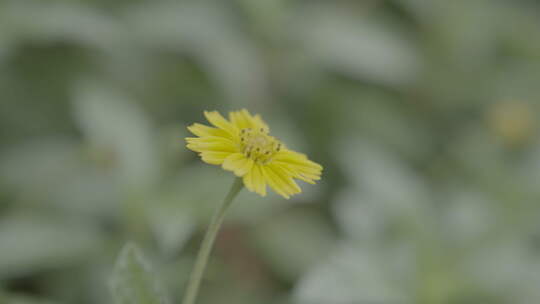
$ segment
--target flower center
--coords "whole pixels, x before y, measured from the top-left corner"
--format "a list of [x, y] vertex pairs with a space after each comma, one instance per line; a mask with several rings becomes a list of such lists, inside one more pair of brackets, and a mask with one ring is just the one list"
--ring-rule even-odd
[[263, 128], [259, 129], [246, 128], [241, 130], [240, 134], [241, 144], [241, 150], [243, 154], [247, 157], [252, 159], [257, 162], [262, 163], [268, 162], [275, 153], [281, 150], [282, 144], [275, 138], [269, 135], [267, 131]]

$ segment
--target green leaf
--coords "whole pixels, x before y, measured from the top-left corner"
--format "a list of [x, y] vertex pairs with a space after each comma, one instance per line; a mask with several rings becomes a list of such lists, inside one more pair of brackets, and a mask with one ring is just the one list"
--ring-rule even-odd
[[57, 302], [52, 302], [47, 300], [39, 299], [34, 298], [32, 297], [21, 295], [13, 295], [5, 299], [0, 298], [0, 301], [4, 300], [7, 302], [0, 302], [0, 303], [19, 304], [54, 304]]
[[75, 93], [74, 107], [76, 120], [95, 153], [106, 155], [110, 155], [115, 174], [127, 190], [136, 189], [144, 190], [154, 185], [159, 175], [159, 159], [156, 147], [156, 132], [149, 118], [143, 109], [130, 99], [117, 90], [111, 89], [98, 81], [86, 80], [80, 82]]
[[300, 34], [299, 39], [304, 44], [307, 54], [320, 64], [344, 74], [355, 78], [362, 79], [393, 86], [399, 86], [411, 83], [417, 76], [423, 64], [414, 40], [406, 38], [407, 34], [384, 20], [371, 20], [330, 8], [313, 12], [307, 11], [306, 15], [301, 17], [300, 25], [298, 26]]
[[13, 293], [8, 293], [3, 290], [2, 289], [0, 285], [0, 303], [3, 304], [55, 304], [56, 302], [49, 301], [44, 299], [41, 299], [27, 295], [23, 294]]
[[110, 286], [116, 303], [121, 304], [160, 304], [169, 303], [166, 299], [148, 263], [144, 258], [139, 248], [134, 244], [128, 243], [122, 250], [116, 263], [112, 277], [110, 282]]
[[44, 219], [34, 215], [30, 216], [26, 215], [13, 216], [0, 222], [0, 242], [2, 248], [0, 252], [0, 280], [12, 277], [27, 275], [41, 271], [71, 266], [87, 261], [103, 247], [100, 239], [100, 235], [91, 228], [84, 225], [77, 225], [72, 222], [55, 219]]
[[[298, 304], [327, 303], [411, 303], [409, 294], [392, 280], [399, 276], [398, 282], [405, 282], [405, 279], [401, 277], [403, 273], [409, 274], [407, 270], [403, 271], [397, 258], [405, 259], [406, 268], [409, 264], [409, 254], [402, 256], [403, 251], [399, 249], [398, 254], [389, 251], [388, 256], [382, 256], [379, 252], [366, 249], [361, 246], [350, 243], [343, 243], [337, 247], [334, 253], [322, 263], [313, 268], [298, 281], [293, 291], [293, 298]], [[393, 260], [387, 259], [392, 256]]]

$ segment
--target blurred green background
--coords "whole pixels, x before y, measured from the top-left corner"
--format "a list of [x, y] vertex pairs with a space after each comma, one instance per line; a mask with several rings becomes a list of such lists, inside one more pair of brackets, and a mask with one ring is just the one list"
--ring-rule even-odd
[[[270, 0], [197, 1], [169, 0], [78, 0], [0, 0], [0, 303], [149, 303], [131, 295], [143, 291], [146, 285], [160, 284], [164, 303], [178, 303], [209, 217], [233, 181], [231, 173], [205, 164], [185, 148], [186, 126], [194, 122], [206, 123], [201, 111], [217, 109], [223, 113], [242, 108], [261, 114], [271, 125], [272, 134], [326, 167], [319, 185], [302, 185], [305, 193], [286, 201], [274, 194], [263, 198], [244, 190], [231, 211], [215, 249], [201, 293], [199, 304], [415, 304], [540, 303], [540, 139], [538, 131], [540, 91], [540, 5], [539, 1], [455, 0], [366, 0], [362, 1]], [[145, 267], [138, 278], [129, 272], [140, 259]], [[115, 262], [124, 244], [134, 244]]]

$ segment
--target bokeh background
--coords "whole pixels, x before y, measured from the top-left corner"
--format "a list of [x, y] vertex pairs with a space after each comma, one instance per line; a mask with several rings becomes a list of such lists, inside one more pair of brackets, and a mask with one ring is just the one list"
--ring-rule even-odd
[[[323, 180], [317, 186], [303, 185], [305, 193], [287, 201], [274, 194], [262, 198], [245, 190], [232, 208], [214, 252], [198, 303], [204, 304], [251, 303], [274, 304], [478, 304], [531, 304], [540, 302], [540, 133], [540, 5], [538, 1], [456, 0], [366, 0], [362, 1], [270, 0], [197, 1], [175, 0], [81, 0], [77, 1], [1, 0], [0, 5], [0, 303], [153, 303], [141, 295], [125, 300], [149, 285], [158, 284], [166, 303], [179, 303], [200, 241], [211, 214], [232, 183], [232, 174], [205, 164], [183, 146], [188, 124], [205, 121], [201, 111], [217, 109], [223, 113], [243, 107], [267, 119], [275, 136], [325, 166]], [[124, 244], [132, 244], [119, 260], [115, 262]], [[142, 272], [135, 266], [141, 259], [145, 265]]]

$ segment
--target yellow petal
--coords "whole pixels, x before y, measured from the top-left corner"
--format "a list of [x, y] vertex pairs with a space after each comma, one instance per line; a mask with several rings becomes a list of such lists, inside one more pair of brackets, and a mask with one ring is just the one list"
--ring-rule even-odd
[[266, 181], [272, 189], [285, 198], [288, 199], [291, 197], [289, 196], [295, 192], [291, 190], [291, 189], [285, 182], [281, 180], [271, 168], [267, 166], [261, 166], [262, 171], [264, 177]]
[[254, 161], [251, 159], [245, 158], [245, 159], [238, 161], [242, 163], [239, 164], [239, 167], [233, 172], [239, 177], [241, 177], [250, 172], [254, 164]]
[[252, 168], [248, 173], [243, 176], [243, 180], [244, 184], [249, 191], [256, 192], [256, 189], [253, 182], [253, 173], [254, 167], [252, 167]]
[[266, 123], [262, 119], [259, 115], [252, 116], [246, 109], [243, 109], [239, 111], [232, 112], [228, 115], [233, 125], [237, 126], [238, 129], [243, 129], [247, 128], [258, 129], [256, 130], [262, 129], [266, 132], [269, 132], [269, 129]]
[[279, 170], [281, 170], [286, 174], [294, 178], [299, 179], [303, 181], [311, 184], [315, 184], [315, 180], [319, 180], [320, 179], [320, 175], [313, 175], [305, 173], [302, 171], [302, 167], [280, 162], [274, 162], [273, 161], [272, 166], [279, 168]]
[[217, 128], [211, 127], [197, 123], [195, 123], [190, 126], [187, 127], [189, 131], [195, 135], [200, 137], [207, 136], [209, 136], [230, 137], [230, 135], [226, 132], [222, 130]]
[[259, 194], [264, 197], [265, 195], [266, 197], [266, 185], [265, 183], [258, 164], [254, 164], [251, 168], [251, 170], [244, 175], [243, 180], [245, 185], [247, 189], [251, 191]]
[[276, 154], [273, 163], [277, 165], [288, 172], [294, 177], [313, 184], [315, 180], [319, 180], [322, 172], [322, 166], [316, 163], [311, 161], [304, 155], [300, 153], [288, 150], [284, 150]]
[[233, 153], [227, 157], [224, 161], [222, 166], [226, 170], [233, 171], [237, 176], [241, 177], [250, 171], [254, 163], [253, 159], [246, 158], [243, 154], [239, 153]]
[[278, 153], [274, 156], [274, 160], [279, 161], [285, 162], [305, 167], [311, 168], [317, 171], [321, 171], [323, 168], [322, 166], [314, 162], [309, 160], [306, 155], [293, 151], [286, 149], [284, 149]]
[[286, 183], [292, 191], [293, 194], [300, 193], [302, 192], [301, 188], [299, 187], [293, 179], [293, 175], [292, 175], [286, 170], [277, 165], [269, 165], [273, 172], [275, 172], [278, 177], [282, 180], [282, 182]]
[[230, 111], [229, 118], [230, 119], [232, 124], [233, 124], [238, 127], [237, 128], [241, 129], [252, 128], [252, 124], [250, 119], [244, 115], [243, 111], [239, 111], [231, 112]]
[[254, 165], [251, 172], [253, 176], [253, 183], [255, 190], [256, 188], [256, 193], [257, 193], [263, 196], [266, 196], [266, 183], [263, 175], [262, 170], [260, 165], [256, 164], [257, 165]]
[[221, 165], [224, 161], [231, 153], [229, 152], [222, 152], [206, 151], [201, 153], [200, 152], [201, 159], [205, 162], [209, 164], [216, 165]]
[[223, 165], [223, 169], [228, 170], [233, 172], [236, 167], [236, 166], [235, 162], [241, 159], [245, 158], [245, 156], [241, 153], [232, 153], [234, 154], [230, 154], [224, 162]]
[[206, 111], [204, 113], [205, 116], [211, 124], [227, 132], [232, 136], [236, 136], [239, 131], [236, 127], [224, 118], [219, 112], [215, 111], [210, 112]]
[[286, 150], [281, 151], [274, 156], [274, 161], [279, 164], [292, 169], [301, 171], [303, 173], [310, 175], [320, 175], [323, 168], [322, 166], [314, 162], [309, 160], [305, 155], [300, 153], [285, 149]]
[[262, 128], [267, 134], [270, 130], [269, 126], [265, 123], [258, 113], [257, 115], [256, 115], [252, 117], [252, 121], [254, 125], [254, 128], [258, 129]]
[[186, 138], [187, 143], [188, 143], [187, 147], [192, 150], [197, 152], [210, 151], [224, 151], [233, 153], [238, 151], [238, 147], [230, 139], [221, 137], [209, 136], [204, 137], [196, 138]]

